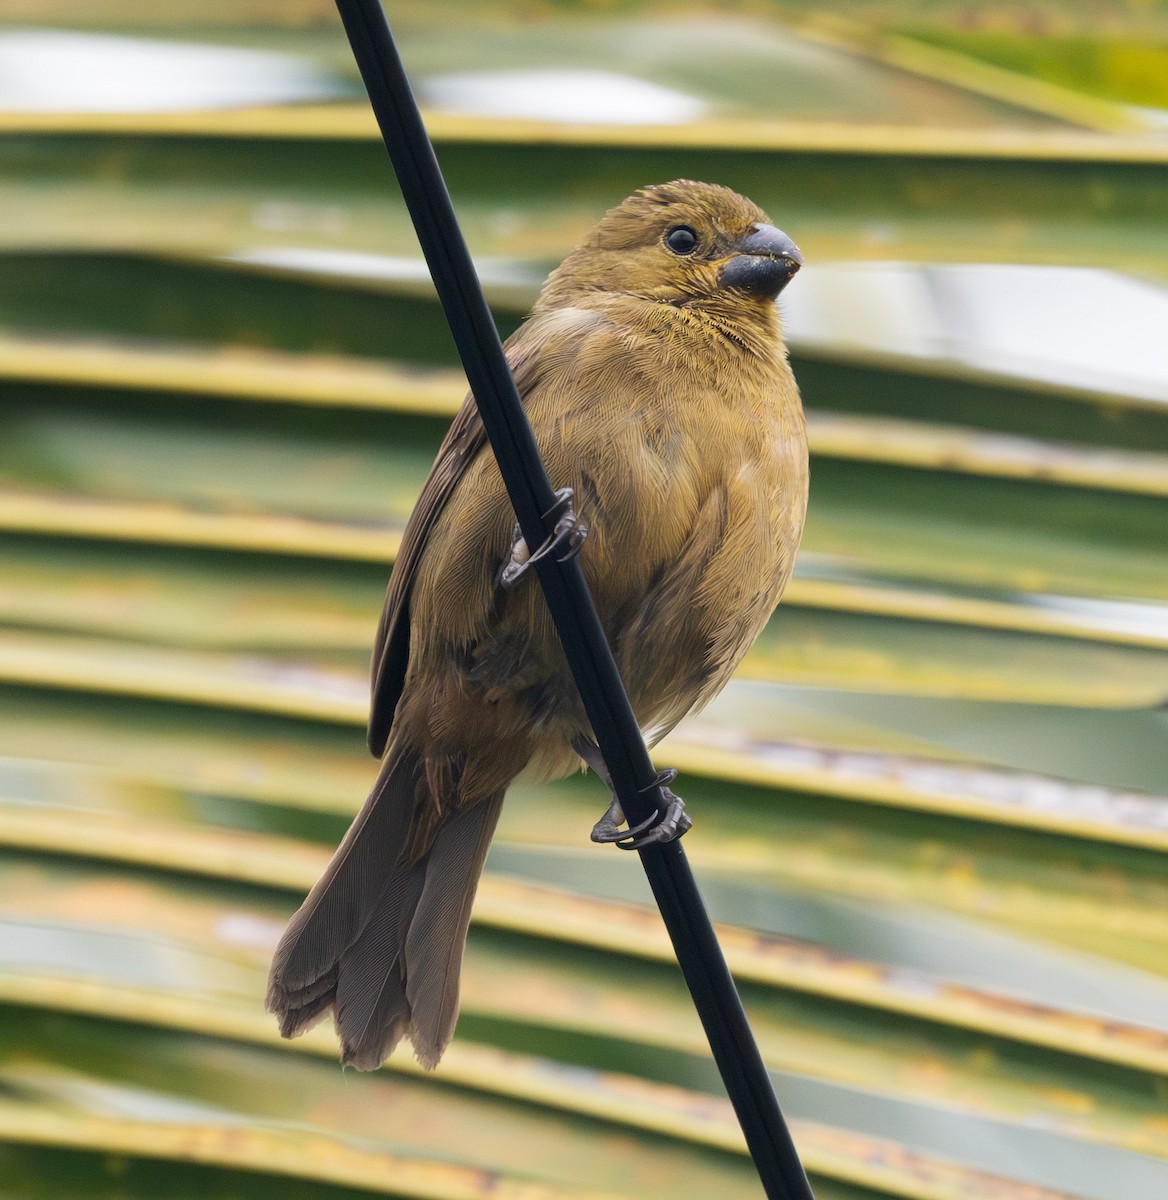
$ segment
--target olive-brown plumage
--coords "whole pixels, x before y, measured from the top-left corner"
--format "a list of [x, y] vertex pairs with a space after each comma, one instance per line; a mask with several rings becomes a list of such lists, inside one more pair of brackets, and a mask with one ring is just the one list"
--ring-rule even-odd
[[[799, 396], [783, 347], [774, 297], [800, 264], [796, 249], [751, 202], [724, 187], [680, 181], [639, 191], [608, 213], [546, 282], [530, 318], [507, 343], [508, 359], [554, 487], [572, 487], [577, 515], [588, 529], [580, 560], [640, 725], [651, 745], [720, 690], [770, 614], [790, 575], [803, 524], [808, 484], [805, 430]], [[524, 556], [514, 542], [514, 518], [471, 396], [450, 429], [409, 523], [391, 580], [375, 648], [369, 745], [383, 762], [375, 787], [329, 867], [289, 925], [273, 962], [267, 1003], [291, 1037], [333, 1008], [345, 1062], [371, 1069], [406, 1035], [423, 1065], [436, 1064], [454, 1029], [461, 959], [474, 892], [507, 785], [523, 770], [550, 779], [578, 769], [590, 730], [535, 578], [504, 584], [501, 570]]]

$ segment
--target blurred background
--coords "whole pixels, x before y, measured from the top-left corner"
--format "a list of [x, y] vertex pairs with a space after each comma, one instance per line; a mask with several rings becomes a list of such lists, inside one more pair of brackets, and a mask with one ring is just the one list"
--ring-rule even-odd
[[[684, 176], [724, 183], [754, 198], [799, 242], [809, 263], [781, 301], [810, 424], [814, 476], [808, 529], [789, 597], [723, 697], [661, 748], [697, 823], [686, 840], [819, 1200], [1163, 1200], [1168, 1192], [1168, 7], [1156, 0], [877, 0], [837, 4], [403, 0], [388, 9], [502, 332], [516, 327], [543, 277], [599, 214], [638, 186]], [[635, 862], [586, 838], [606, 799], [593, 778], [512, 792], [478, 900], [457, 1039], [437, 1074], [422, 1077], [406, 1054], [372, 1077], [338, 1070], [331, 1029], [282, 1045], [261, 1006], [268, 956], [286, 917], [315, 878], [375, 773], [363, 745], [367, 654], [402, 525], [465, 382], [328, 0], [3, 0], [0, 53], [0, 1187], [5, 1197], [524, 1200], [737, 1200], [760, 1192]]]

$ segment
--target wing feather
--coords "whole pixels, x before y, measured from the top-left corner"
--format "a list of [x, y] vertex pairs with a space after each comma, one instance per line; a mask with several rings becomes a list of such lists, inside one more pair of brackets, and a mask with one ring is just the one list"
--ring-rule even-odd
[[[473, 394], [468, 394], [441, 444], [433, 466], [405, 528], [399, 552], [392, 571], [375, 641], [372, 662], [371, 708], [366, 740], [371, 754], [380, 759], [387, 744], [397, 705], [403, 690], [410, 649], [410, 595], [431, 531], [472, 462], [489, 446]], [[535, 383], [535, 346], [525, 345], [526, 325], [509, 338], [506, 349], [508, 362], [521, 397], [525, 397]]]

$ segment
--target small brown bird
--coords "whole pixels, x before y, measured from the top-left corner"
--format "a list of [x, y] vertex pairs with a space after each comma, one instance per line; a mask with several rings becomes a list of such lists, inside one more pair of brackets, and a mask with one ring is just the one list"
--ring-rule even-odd
[[[607, 213], [547, 281], [529, 319], [507, 342], [507, 356], [554, 487], [571, 488], [553, 553], [576, 550], [638, 720], [650, 745], [718, 693], [768, 618], [788, 581], [804, 521], [809, 479], [804, 418], [781, 336], [775, 297], [801, 265], [799, 251], [752, 202], [721, 186], [680, 181], [641, 190]], [[273, 961], [267, 1003], [290, 1038], [333, 1009], [344, 1063], [375, 1069], [404, 1035], [425, 1067], [438, 1063], [457, 1019], [460, 969], [473, 897], [507, 787], [520, 772], [555, 779], [589, 764], [606, 777], [591, 731], [520, 535], [474, 403], [469, 396], [446, 437], [408, 525], [390, 583], [375, 647], [369, 745], [382, 764], [372, 791], [326, 871], [290, 923]], [[669, 810], [648, 830], [618, 829], [623, 818], [615, 802], [592, 836], [629, 847], [677, 836], [690, 822], [672, 795]]]

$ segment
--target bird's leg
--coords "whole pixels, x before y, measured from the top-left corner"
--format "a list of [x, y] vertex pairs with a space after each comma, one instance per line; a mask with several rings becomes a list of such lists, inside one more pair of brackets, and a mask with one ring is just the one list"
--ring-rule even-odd
[[591, 739], [580, 737], [573, 742], [573, 748], [597, 774], [613, 796], [610, 806], [591, 831], [591, 840], [600, 843], [611, 842], [626, 850], [633, 850], [649, 844], [674, 840], [686, 832], [693, 823], [685, 811], [684, 802], [666, 786], [676, 778], [677, 770], [670, 768], [660, 771], [649, 787], [660, 786], [667, 806], [634, 827], [620, 829], [626, 819], [599, 749]]
[[558, 562], [565, 562], [578, 554], [589, 529], [576, 514], [573, 505], [574, 489], [564, 488], [556, 491], [556, 504], [544, 515], [545, 519], [556, 518], [553, 532], [533, 554], [529, 552], [526, 542], [518, 525], [514, 529], [511, 556], [500, 571], [498, 582], [506, 588], [513, 587], [536, 562], [552, 553]]

